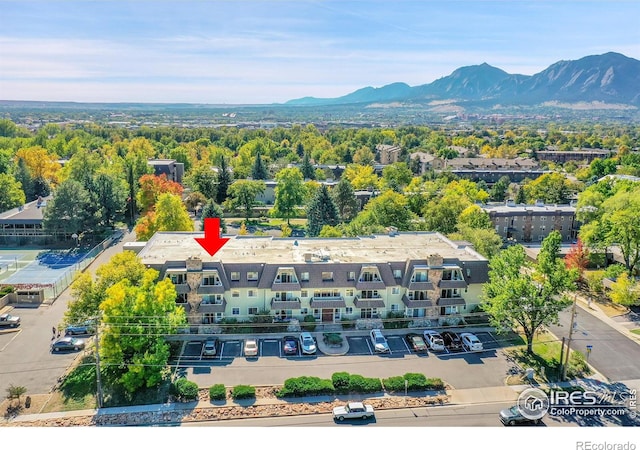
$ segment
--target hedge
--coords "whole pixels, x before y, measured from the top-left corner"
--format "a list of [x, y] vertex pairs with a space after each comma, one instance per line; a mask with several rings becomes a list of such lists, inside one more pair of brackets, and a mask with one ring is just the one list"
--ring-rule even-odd
[[248, 399], [255, 398], [255, 387], [247, 385], [236, 385], [232, 389], [231, 395], [234, 400], [243, 399]]
[[295, 397], [333, 394], [335, 390], [331, 380], [321, 379], [319, 377], [301, 376], [303, 377], [291, 378], [286, 380], [283, 387], [276, 393], [277, 397]]
[[385, 390], [392, 392], [405, 391], [405, 380], [408, 382], [406, 387], [407, 391], [434, 390], [440, 390], [444, 388], [444, 382], [439, 378], [426, 378], [425, 374], [417, 373], [407, 373], [402, 376], [397, 376], [386, 378], [382, 380]]
[[210, 400], [226, 400], [226, 397], [227, 393], [226, 388], [224, 384], [214, 384], [216, 385], [212, 385], [209, 389], [209, 394]]
[[174, 391], [179, 400], [190, 401], [198, 399], [198, 386], [196, 383], [185, 378], [180, 378], [174, 382]]

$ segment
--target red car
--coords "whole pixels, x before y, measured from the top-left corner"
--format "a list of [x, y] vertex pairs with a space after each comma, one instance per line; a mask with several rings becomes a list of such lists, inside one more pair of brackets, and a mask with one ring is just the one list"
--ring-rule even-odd
[[296, 337], [292, 336], [287, 336], [283, 338], [283, 353], [286, 355], [297, 355], [298, 353], [298, 341]]

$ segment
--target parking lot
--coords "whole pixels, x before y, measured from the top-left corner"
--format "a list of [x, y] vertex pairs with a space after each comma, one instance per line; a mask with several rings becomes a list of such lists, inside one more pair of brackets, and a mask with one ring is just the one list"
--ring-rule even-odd
[[[344, 356], [375, 356], [381, 358], [402, 358], [410, 355], [422, 357], [431, 355], [443, 358], [452, 355], [460, 355], [471, 353], [495, 352], [501, 345], [491, 332], [476, 332], [475, 334], [483, 344], [483, 350], [479, 352], [469, 352], [463, 350], [446, 349], [442, 352], [434, 352], [430, 351], [418, 354], [411, 349], [405, 338], [405, 334], [390, 334], [386, 336], [389, 352], [381, 353], [375, 352], [369, 335], [346, 336], [348, 350]], [[203, 355], [204, 340], [190, 341], [185, 343], [180, 358], [180, 365], [188, 365], [189, 361], [213, 361], [232, 360], [236, 358], [247, 358], [243, 353], [244, 339], [238, 339], [224, 340], [222, 337], [217, 343], [215, 356], [207, 356]], [[298, 347], [295, 354], [285, 355], [283, 349], [283, 339], [279, 337], [257, 338], [258, 344], [258, 356], [248, 356], [248, 358], [263, 358], [306, 359], [327, 357], [319, 349], [315, 355], [302, 355]]]

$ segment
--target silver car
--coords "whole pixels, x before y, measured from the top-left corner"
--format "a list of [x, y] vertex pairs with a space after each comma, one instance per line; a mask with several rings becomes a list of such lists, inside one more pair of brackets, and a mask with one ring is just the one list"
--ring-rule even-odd
[[302, 332], [300, 335], [300, 342], [301, 352], [304, 354], [315, 354], [317, 349], [315, 340], [312, 335], [308, 332]]

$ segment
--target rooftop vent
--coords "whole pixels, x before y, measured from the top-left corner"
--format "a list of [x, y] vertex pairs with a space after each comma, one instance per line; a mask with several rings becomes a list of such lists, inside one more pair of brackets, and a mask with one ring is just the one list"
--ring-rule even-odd
[[509, 207], [515, 206], [515, 202], [514, 199], [508, 199], [506, 202], [506, 206], [511, 206]]
[[544, 206], [544, 201], [539, 199], [535, 201], [535, 206], [539, 206], [540, 207]]

